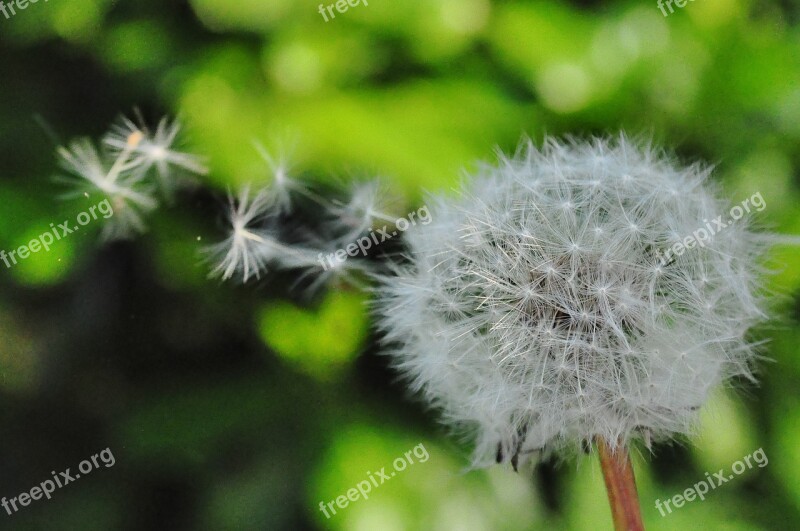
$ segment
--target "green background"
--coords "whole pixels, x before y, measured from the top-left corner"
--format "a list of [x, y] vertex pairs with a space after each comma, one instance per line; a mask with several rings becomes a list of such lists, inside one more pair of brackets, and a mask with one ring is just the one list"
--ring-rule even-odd
[[[767, 205], [756, 221], [778, 232], [800, 235], [800, 5], [795, 1], [696, 0], [665, 18], [654, 2], [538, 2], [471, 0], [369, 0], [325, 23], [315, 2], [292, 0], [194, 0], [189, 2], [54, 0], [32, 4], [11, 18], [0, 17], [0, 248], [10, 250], [83, 209], [81, 202], [59, 202], [54, 146], [76, 136], [99, 137], [118, 114], [139, 107], [152, 124], [163, 114], [181, 116], [190, 150], [208, 157], [211, 171], [203, 187], [154, 213], [149, 232], [134, 241], [100, 245], [96, 232], [80, 232], [9, 270], [0, 264], [0, 496], [13, 497], [108, 446], [117, 461], [9, 517], [0, 511], [2, 529], [248, 529], [441, 530], [611, 529], [610, 512], [595, 459], [539, 466], [523, 475], [502, 468], [467, 472], [469, 448], [449, 438], [417, 401], [410, 400], [381, 355], [364, 306], [365, 293], [335, 286], [311, 300], [287, 288], [292, 277], [280, 274], [248, 287], [208, 280], [197, 250], [224, 237], [221, 192], [246, 182], [268, 184], [270, 176], [251, 141], [290, 156], [294, 175], [325, 184], [381, 175], [416, 209], [424, 191], [449, 190], [477, 160], [494, 158], [493, 149], [513, 150], [524, 135], [630, 133], [653, 138], [686, 159], [717, 163], [716, 177], [734, 205], [760, 191]], [[648, 529], [796, 529], [800, 518], [799, 295], [800, 257], [796, 249], [780, 247], [769, 258], [780, 316], [754, 335], [768, 339], [760, 386], [719, 393], [704, 411], [697, 438], [655, 448], [655, 456], [635, 457], [642, 507]], [[422, 442], [431, 459], [413, 466], [328, 520], [317, 508]], [[770, 460], [663, 518], [653, 506], [762, 447]]]

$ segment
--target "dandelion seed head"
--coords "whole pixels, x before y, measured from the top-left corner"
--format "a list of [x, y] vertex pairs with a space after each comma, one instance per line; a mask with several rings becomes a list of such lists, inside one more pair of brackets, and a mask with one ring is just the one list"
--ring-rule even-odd
[[498, 165], [483, 165], [474, 177], [465, 182], [459, 198], [430, 197], [432, 223], [415, 226], [406, 234], [409, 262], [395, 267], [376, 290], [379, 321], [396, 367], [450, 426], [468, 430], [475, 440], [475, 465], [518, 460], [534, 454], [564, 456], [597, 437], [623, 444], [639, 439], [648, 443], [690, 433], [700, 408], [714, 388], [733, 378], [753, 379], [754, 346], [743, 333], [766, 317], [759, 257], [768, 245], [743, 219], [663, 265], [658, 257], [679, 235], [685, 237], [731, 207], [707, 180], [711, 169], [696, 165], [684, 167], [659, 151], [623, 138], [585, 142], [548, 140], [540, 150], [529, 143], [512, 156], [502, 156]]

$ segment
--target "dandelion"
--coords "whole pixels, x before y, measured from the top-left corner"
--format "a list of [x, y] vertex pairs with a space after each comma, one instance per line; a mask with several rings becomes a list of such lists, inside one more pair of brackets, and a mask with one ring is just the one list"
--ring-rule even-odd
[[[484, 165], [473, 179], [466, 181], [458, 199], [431, 198], [432, 223], [408, 231], [408, 263], [396, 266], [377, 291], [379, 320], [395, 365], [452, 427], [468, 430], [475, 442], [474, 464], [510, 463], [515, 467], [534, 456], [563, 458], [596, 442], [611, 496], [626, 503], [636, 492], [626, 448], [634, 441], [665, 441], [690, 432], [711, 390], [734, 378], [754, 379], [755, 345], [745, 337], [746, 331], [766, 318], [758, 257], [770, 245], [743, 220], [716, 234], [705, 246], [692, 248], [663, 265], [656, 250], [670, 247], [676, 235], [687, 235], [729, 209], [707, 180], [711, 169], [697, 165], [682, 168], [654, 148], [638, 146], [623, 136], [618, 139], [563, 143], [550, 139], [540, 151], [529, 143], [513, 157], [501, 156], [499, 166]], [[613, 507], [618, 529], [641, 528], [636, 501], [625, 508]]]

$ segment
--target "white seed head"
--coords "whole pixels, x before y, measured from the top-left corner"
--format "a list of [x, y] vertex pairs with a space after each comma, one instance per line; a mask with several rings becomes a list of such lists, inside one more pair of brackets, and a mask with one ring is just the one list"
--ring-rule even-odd
[[430, 197], [432, 222], [408, 231], [409, 259], [377, 288], [379, 320], [397, 367], [449, 424], [475, 435], [475, 465], [485, 465], [495, 460], [514, 463], [535, 453], [562, 455], [597, 437], [623, 445], [634, 439], [663, 440], [690, 432], [698, 411], [713, 388], [733, 377], [753, 378], [754, 345], [745, 339], [745, 332], [765, 317], [758, 257], [769, 244], [749, 228], [746, 217], [717, 232], [711, 239], [663, 263], [660, 254], [716, 217], [727, 214], [729, 206], [706, 180], [711, 169], [699, 166], [681, 167], [652, 147], [641, 147], [622, 136], [618, 139], [563, 143], [550, 139], [540, 151], [529, 142], [513, 157], [501, 156], [499, 166], [482, 166], [478, 174], [464, 183], [460, 198]]

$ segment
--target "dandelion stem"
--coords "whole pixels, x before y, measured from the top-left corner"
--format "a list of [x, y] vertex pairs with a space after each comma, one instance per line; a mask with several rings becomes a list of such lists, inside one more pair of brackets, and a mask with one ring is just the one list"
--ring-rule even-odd
[[596, 442], [597, 446], [616, 531], [644, 531], [638, 497], [632, 465], [627, 448], [621, 445], [612, 450], [606, 441], [598, 438]]

